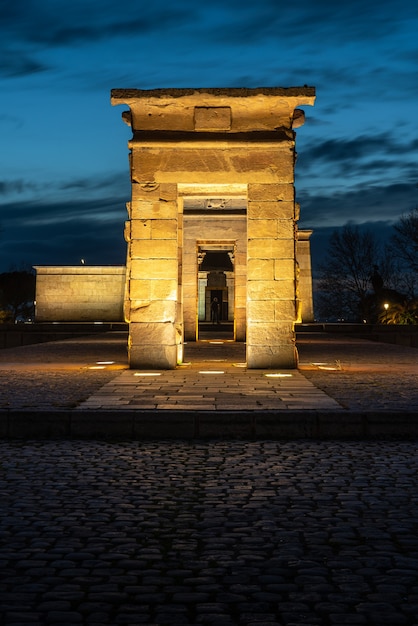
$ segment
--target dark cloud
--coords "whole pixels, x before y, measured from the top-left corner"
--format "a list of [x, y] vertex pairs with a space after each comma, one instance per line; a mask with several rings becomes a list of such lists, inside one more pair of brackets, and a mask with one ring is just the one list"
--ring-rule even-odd
[[35, 56], [21, 50], [0, 49], [0, 75], [6, 78], [15, 78], [48, 71], [52, 67], [37, 60]]
[[301, 205], [301, 227], [308, 228], [320, 228], [327, 226], [335, 228], [341, 226], [350, 220], [358, 224], [382, 221], [393, 222], [413, 208], [416, 195], [416, 185], [412, 183], [387, 183], [383, 177], [380, 184], [375, 186], [358, 184], [353, 190], [347, 189], [337, 192], [331, 188], [329, 194], [323, 193], [313, 193], [305, 192], [298, 195], [298, 200]]
[[388, 178], [400, 180], [404, 183], [409, 183], [418, 177], [418, 171], [416, 165], [417, 139], [397, 136], [388, 132], [377, 135], [362, 135], [349, 139], [328, 139], [307, 145], [298, 157], [297, 171], [307, 174], [315, 171], [328, 178], [332, 175], [347, 181], [357, 179], [357, 184], [364, 185], [364, 177], [369, 178], [369, 185], [380, 176], [388, 183]]
[[0, 271], [6, 271], [13, 265], [18, 266], [22, 264], [44, 265], [78, 264], [80, 258], [85, 258], [88, 264], [124, 264], [126, 254], [126, 245], [123, 238], [123, 227], [126, 217], [125, 198], [108, 198], [99, 200], [71, 203], [44, 204], [36, 203], [15, 203], [2, 206], [2, 219], [0, 223]]
[[22, 179], [13, 179], [15, 180], [4, 181], [0, 181], [0, 196], [18, 195], [29, 192], [38, 192], [46, 187], [44, 183], [40, 184], [33, 181], [29, 181]]
[[25, 0], [25, 11], [6, 10], [0, 15], [6, 34], [29, 44], [37, 44], [59, 46], [69, 46], [86, 42], [90, 43], [122, 36], [141, 35], [181, 25], [194, 19], [194, 3], [177, 3], [173, 7], [160, 0], [154, 0], [152, 4], [134, 3], [122, 7], [119, 2], [94, 2], [88, 3], [78, 0], [74, 0], [70, 3], [57, 0], [44, 0], [41, 4], [36, 0]]
[[331, 43], [343, 44], [352, 42], [359, 43], [394, 35], [397, 31], [402, 29], [403, 20], [417, 18], [418, 8], [414, 5], [403, 6], [400, 13], [398, 5], [392, 0], [373, 1], [365, 3], [361, 0], [351, 0], [347, 3], [317, 0], [301, 0], [297, 4], [281, 2], [274, 0], [261, 0], [256, 3], [248, 0], [244, 2], [238, 1], [229, 2], [225, 5], [225, 11], [229, 10], [229, 15], [222, 14], [223, 22], [215, 30], [216, 37], [222, 42], [241, 41], [249, 42], [264, 41], [267, 37], [279, 41], [316, 41], [322, 48]]

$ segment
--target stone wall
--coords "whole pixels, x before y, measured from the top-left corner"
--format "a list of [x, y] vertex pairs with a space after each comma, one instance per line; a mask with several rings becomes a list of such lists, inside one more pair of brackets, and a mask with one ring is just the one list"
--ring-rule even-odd
[[123, 305], [126, 276], [126, 267], [102, 266], [35, 266], [36, 274], [36, 293], [35, 322], [66, 322], [123, 321]]

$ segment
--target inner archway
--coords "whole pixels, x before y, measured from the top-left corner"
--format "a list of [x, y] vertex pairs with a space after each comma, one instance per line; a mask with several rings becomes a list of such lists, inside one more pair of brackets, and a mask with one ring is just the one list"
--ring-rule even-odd
[[235, 340], [235, 285], [234, 262], [234, 247], [230, 245], [214, 244], [206, 245], [201, 243], [198, 247], [198, 282], [197, 339], [202, 340], [218, 339], [229, 340]]

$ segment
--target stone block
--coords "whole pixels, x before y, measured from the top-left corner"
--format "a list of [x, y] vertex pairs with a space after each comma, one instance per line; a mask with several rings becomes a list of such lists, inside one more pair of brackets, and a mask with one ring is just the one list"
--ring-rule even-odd
[[247, 318], [250, 325], [254, 322], [274, 322], [276, 318], [275, 317], [275, 303], [272, 301], [249, 301], [247, 305]]
[[247, 338], [247, 367], [250, 369], [295, 369], [297, 366], [297, 352], [295, 347], [291, 345], [267, 346], [253, 346], [249, 344]]
[[177, 301], [178, 297], [178, 285], [176, 280], [172, 279], [158, 279], [150, 281], [150, 292], [152, 300], [172, 300]]
[[181, 130], [190, 131], [194, 130], [194, 113], [195, 103], [186, 104], [184, 101], [181, 106], [175, 97], [175, 99], [168, 100], [161, 104], [155, 99], [151, 99], [147, 102], [141, 101], [140, 106], [136, 106], [136, 102], [130, 103], [132, 115], [132, 128], [151, 131], [149, 130], [165, 130], [172, 131]]
[[132, 186], [132, 197], [138, 201], [143, 200], [150, 202], [160, 201], [161, 202], [177, 202], [177, 184], [164, 184], [145, 182], [137, 182], [133, 181]]
[[132, 279], [130, 282], [130, 297], [132, 301], [142, 301], [146, 302], [150, 301], [169, 300], [177, 300], [177, 293], [178, 287], [177, 282], [173, 279], [158, 279], [152, 280]]
[[278, 281], [274, 280], [269, 281], [259, 280], [254, 281], [249, 280], [247, 285], [248, 301], [257, 300], [265, 301], [272, 300], [289, 300], [294, 301], [295, 297], [295, 283], [291, 280], [282, 280]]
[[172, 239], [177, 240], [178, 228], [178, 221], [174, 219], [157, 219], [151, 221], [152, 235], [152, 239]]
[[177, 280], [178, 274], [178, 264], [176, 259], [159, 259], [158, 261], [145, 259], [132, 259], [131, 264], [131, 278], [143, 278], [156, 279], [160, 278]]
[[287, 146], [283, 147], [278, 145], [273, 148], [255, 149], [247, 150], [243, 149], [235, 151], [229, 150], [230, 160], [234, 171], [238, 172], [253, 173], [255, 172], [259, 174], [261, 181], [269, 179], [273, 182], [282, 184], [287, 183], [293, 183], [294, 177], [293, 173], [294, 151]]
[[296, 265], [294, 259], [279, 259], [274, 261], [274, 276], [275, 280], [282, 280], [284, 279], [295, 280], [296, 274]]
[[295, 211], [293, 202], [282, 201], [272, 202], [248, 201], [247, 208], [247, 214], [248, 220], [253, 219], [294, 219]]
[[260, 259], [249, 259], [247, 266], [247, 275], [249, 280], [273, 280], [275, 276], [274, 274], [275, 266], [275, 261], [272, 259]]
[[151, 298], [151, 282], [155, 282], [148, 279], [131, 279], [129, 283], [129, 292], [131, 300], [138, 300], [149, 301]]
[[149, 259], [151, 263], [158, 262], [162, 259], [177, 259], [178, 248], [176, 240], [170, 239], [166, 240], [156, 239], [150, 240], [133, 240], [130, 245], [130, 253], [132, 259]]
[[145, 369], [158, 370], [175, 369], [177, 362], [177, 346], [175, 345], [138, 343], [133, 342], [129, 350], [129, 364], [131, 369], [136, 369], [141, 370]]
[[278, 219], [276, 222], [277, 231], [276, 229], [276, 235], [279, 240], [284, 239], [292, 239], [294, 243], [295, 235], [295, 223], [293, 219]]
[[[288, 148], [282, 149], [276, 146], [269, 148], [258, 148], [253, 146], [251, 150], [232, 148], [219, 142], [218, 147], [208, 147], [204, 144], [195, 143], [193, 148], [174, 148], [166, 147], [162, 149], [145, 147], [134, 152], [132, 162], [132, 178], [134, 182], [148, 181], [156, 183], [171, 183], [175, 181], [179, 183], [201, 182], [205, 183], [212, 182], [219, 183], [248, 181], [248, 178], [266, 183], [293, 183], [293, 151]], [[216, 179], [211, 180], [206, 177], [210, 173], [216, 173]], [[231, 180], [231, 174], [236, 177]], [[197, 180], [195, 175], [200, 175]]]
[[286, 321], [284, 320], [296, 321], [297, 313], [297, 309], [295, 300], [276, 300], [274, 303], [274, 308], [275, 310], [274, 317], [276, 321]]
[[132, 322], [129, 327], [129, 344], [133, 344], [153, 346], [161, 344], [176, 345], [177, 334], [174, 323], [168, 322], [161, 323], [157, 322], [139, 323]]
[[130, 311], [130, 322], [151, 322], [174, 323], [176, 319], [176, 302], [164, 300], [158, 301], [149, 301], [131, 300]]
[[271, 238], [277, 236], [278, 219], [256, 218], [258, 219], [248, 218], [247, 225], [248, 238], [262, 238], [266, 239]]
[[177, 202], [165, 202], [151, 201], [137, 200], [133, 198], [131, 205], [131, 220], [142, 219], [177, 219], [178, 213]]
[[252, 321], [250, 324], [248, 319], [247, 328], [247, 343], [253, 346], [272, 346], [294, 344], [293, 323], [294, 319], [286, 321], [278, 322]]
[[293, 259], [295, 255], [294, 239], [249, 239], [248, 244], [248, 259]]
[[151, 239], [151, 230], [152, 220], [148, 219], [135, 219], [130, 222], [130, 238], [126, 241], [133, 240]]
[[265, 184], [253, 183], [248, 185], [248, 201], [251, 202], [255, 201], [270, 202], [294, 202], [295, 193], [293, 184]]

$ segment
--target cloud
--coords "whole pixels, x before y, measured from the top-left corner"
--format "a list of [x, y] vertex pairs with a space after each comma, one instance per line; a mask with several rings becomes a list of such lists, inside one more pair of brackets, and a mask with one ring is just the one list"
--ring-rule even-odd
[[126, 245], [123, 238], [124, 221], [127, 217], [124, 198], [110, 198], [106, 199], [52, 204], [30, 203], [14, 203], [2, 206], [2, 219], [0, 225], [0, 271], [6, 271], [13, 265], [19, 266], [23, 264], [36, 265], [78, 264], [80, 258], [85, 258], [88, 264], [124, 264], [126, 255]]
[[359, 224], [379, 222], [383, 220], [392, 223], [398, 219], [403, 214], [411, 210], [414, 205], [413, 201], [416, 196], [416, 185], [412, 183], [385, 183], [383, 178], [379, 186], [365, 185], [359, 185], [352, 190], [346, 189], [340, 192], [330, 189], [329, 193], [317, 193], [303, 192], [297, 195], [301, 206], [301, 228], [311, 228], [315, 223], [315, 229], [325, 227], [337, 228], [350, 221]]
[[364, 188], [366, 178], [368, 187], [392, 183], [396, 180], [406, 184], [412, 184], [417, 178], [416, 158], [418, 147], [418, 140], [413, 137], [404, 137], [387, 132], [379, 134], [365, 134], [350, 138], [326, 139], [322, 141], [308, 142], [298, 157], [297, 171], [302, 177], [307, 177], [315, 171], [316, 176], [321, 172], [320, 185], [326, 185], [333, 177], [335, 185], [340, 179], [340, 186], [345, 189], [354, 185]]
[[0, 75], [6, 78], [13, 78], [36, 74], [48, 71], [51, 67], [50, 65], [43, 63], [35, 58], [35, 55], [31, 55], [21, 50], [4, 49], [0, 49]]
[[42, 4], [35, 0], [25, 0], [25, 11], [6, 8], [0, 14], [7, 39], [18, 40], [27, 44], [38, 44], [65, 47], [86, 42], [90, 44], [96, 41], [108, 40], [116, 37], [146, 34], [150, 32], [160, 31], [195, 20], [194, 2], [179, 2], [173, 7], [160, 0], [154, 0], [152, 4], [134, 3], [122, 8], [119, 2], [93, 2], [87, 3], [83, 0], [73, 0], [69, 3], [63, 0], [43, 0]]

